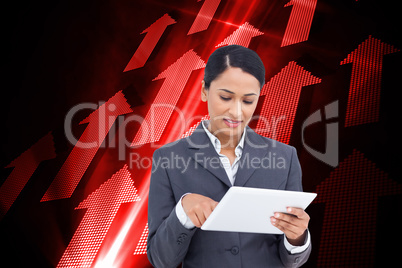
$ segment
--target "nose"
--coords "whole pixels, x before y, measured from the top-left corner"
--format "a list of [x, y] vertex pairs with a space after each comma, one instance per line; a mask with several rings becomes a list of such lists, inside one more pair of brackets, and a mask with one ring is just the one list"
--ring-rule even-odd
[[232, 119], [237, 120], [241, 120], [242, 114], [242, 105], [240, 101], [236, 101], [232, 102], [230, 107], [229, 114]]

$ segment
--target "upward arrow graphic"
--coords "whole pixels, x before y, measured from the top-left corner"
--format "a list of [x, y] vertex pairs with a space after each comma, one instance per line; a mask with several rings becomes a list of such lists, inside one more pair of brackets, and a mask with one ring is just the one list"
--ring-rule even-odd
[[[222, 0], [204, 0], [204, 2], [201, 8], [188, 33], [186, 34], [188, 35], [202, 31], [206, 30], [208, 27], [219, 5], [221, 1]], [[200, 1], [202, 0], [198, 0], [198, 2]]]
[[332, 172], [328, 178], [318, 185], [316, 190], [317, 196], [315, 203], [325, 203], [325, 209], [324, 220], [319, 251], [318, 263], [318, 267], [373, 267], [374, 263], [375, 251], [376, 223], [377, 219], [378, 197], [382, 196], [400, 194], [402, 193], [402, 186], [389, 178], [387, 174], [377, 168], [375, 164], [366, 158], [361, 152], [354, 150], [353, 153], [340, 163], [338, 167]]
[[383, 56], [392, 53], [400, 51], [393, 46], [382, 42], [381, 40], [374, 38], [371, 35], [345, 58], [340, 64], [341, 65], [353, 63], [352, 70], [347, 107], [345, 122], [345, 127], [346, 127], [375, 122], [379, 120], [381, 82], [382, 72]]
[[293, 6], [292, 9], [281, 45], [281, 47], [290, 45], [308, 40], [309, 33], [311, 28], [313, 17], [315, 11], [317, 0], [290, 0], [284, 7]]
[[147, 28], [141, 34], [147, 33], [140, 45], [137, 49], [129, 62], [125, 68], [124, 72], [139, 68], [144, 66], [150, 55], [161, 37], [163, 33], [169, 25], [176, 23], [177, 22], [173, 19], [166, 13], [165, 15], [160, 18]]
[[80, 122], [80, 124], [88, 123], [88, 125], [53, 181], [40, 202], [72, 197], [71, 196], [81, 179], [110, 129], [119, 115], [133, 112], [132, 111], [122, 91], [119, 91], [111, 98], [85, 119]]
[[82, 209], [86, 208], [87, 210], [57, 266], [58, 267], [70, 268], [75, 267], [80, 268], [87, 267], [91, 267], [93, 261], [122, 203], [141, 201], [133, 184], [127, 165], [122, 168], [78, 205], [75, 209]]
[[221, 43], [216, 46], [217, 47], [236, 44], [241, 46], [248, 47], [250, 43], [252, 38], [256, 36], [263, 35], [264, 33], [260, 31], [252, 25], [247, 22], [246, 22], [242, 25], [230, 35], [224, 39]]
[[42, 161], [52, 159], [56, 157], [52, 135], [50, 132], [42, 138], [36, 143], [9, 164], [6, 168], [14, 167], [12, 172], [1, 186], [0, 189], [0, 221], [4, 215], [5, 215], [16, 199], [34, 172]]
[[144, 144], [159, 141], [160, 138], [176, 105], [191, 74], [195, 70], [200, 69], [205, 67], [205, 62], [191, 49], [164, 71], [157, 76], [153, 81], [165, 78], [164, 82], [161, 87], [147, 114], [131, 145], [132, 146]]
[[292, 61], [265, 84], [261, 91], [261, 95], [265, 95], [265, 97], [259, 119], [256, 128], [256, 132], [260, 134], [288, 144], [292, 130], [301, 91], [303, 87], [319, 83], [321, 83], [321, 79], [313, 75], [295, 62]]

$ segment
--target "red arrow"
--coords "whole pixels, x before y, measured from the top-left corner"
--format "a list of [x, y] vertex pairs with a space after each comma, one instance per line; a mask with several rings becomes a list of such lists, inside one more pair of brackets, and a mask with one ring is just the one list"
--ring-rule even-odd
[[69, 268], [74, 267], [90, 267], [116, 215], [121, 204], [124, 203], [140, 201], [137, 190], [133, 184], [130, 173], [127, 168], [127, 164], [112, 176], [109, 180], [104, 183], [95, 191], [79, 204], [75, 209], [82, 209], [87, 208], [86, 212], [63, 255], [57, 266]]
[[[221, 1], [222, 0], [205, 0], [199, 12], [190, 29], [187, 35], [188, 35], [202, 31], [206, 30], [208, 27], [219, 5]], [[201, 1], [202, 0], [198, 0], [197, 2]]]
[[159, 140], [163, 132], [185, 86], [193, 70], [201, 69], [205, 67], [205, 62], [191, 49], [164, 71], [156, 77], [153, 81], [164, 78], [166, 78], [150, 108], [144, 120], [131, 145], [131, 146], [144, 144], [154, 142]]
[[289, 142], [300, 96], [300, 93], [303, 87], [319, 83], [322, 82], [320, 78], [314, 76], [302, 67], [292, 61], [265, 84], [261, 91], [261, 95], [265, 95], [264, 101], [258, 122], [257, 121], [256, 132], [261, 135], [268, 136], [278, 141], [285, 143]]
[[166, 13], [166, 14], [157, 20], [141, 33], [142, 34], [147, 33], [142, 42], [138, 48], [125, 68], [124, 72], [139, 68], [144, 66], [150, 55], [167, 27], [168, 26], [173, 24], [177, 22], [173, 19]]
[[317, 199], [313, 202], [318, 203], [325, 203], [325, 209], [324, 220], [319, 251], [318, 263], [318, 267], [372, 267], [374, 263], [375, 253], [375, 241], [378, 199], [379, 196], [393, 195], [402, 193], [402, 186], [391, 179], [389, 179], [387, 174], [377, 168], [374, 163], [365, 158], [363, 154], [355, 149], [352, 154], [343, 161], [330, 175], [330, 176], [317, 186]]
[[209, 120], [210, 118], [209, 114], [207, 114], [203, 116], [200, 120], [200, 121], [199, 121], [192, 126], [184, 133], [180, 136], [180, 138], [184, 138], [190, 136], [198, 126], [201, 122], [201, 121], [206, 120]]
[[88, 125], [70, 154], [46, 192], [40, 202], [72, 197], [71, 196], [82, 177], [116, 119], [120, 115], [133, 112], [132, 111], [129, 104], [121, 91], [119, 91], [105, 103], [87, 117], [87, 118], [80, 122], [80, 124], [88, 123]]
[[5, 215], [16, 199], [34, 172], [42, 161], [52, 159], [56, 157], [52, 135], [50, 132], [42, 138], [8, 165], [6, 168], [15, 167], [11, 173], [0, 188], [0, 220]]
[[240, 45], [247, 47], [249, 46], [251, 39], [252, 38], [256, 36], [262, 35], [265, 34], [247, 22], [246, 22], [242, 25], [230, 35], [227, 37], [219, 44], [216, 47], [235, 44]]
[[316, 6], [317, 0], [292, 0], [284, 6], [287, 7], [293, 5], [293, 6], [288, 22], [282, 42], [281, 47], [290, 45], [308, 40], [308, 38]]
[[381, 40], [373, 38], [370, 34], [369, 38], [362, 43], [341, 62], [340, 65], [351, 63], [353, 63], [346, 116], [345, 123], [345, 127], [353, 126], [361, 124], [376, 122], [379, 120], [380, 97], [382, 70], [383, 56], [392, 53], [400, 51], [393, 46], [385, 43], [384, 44]]
[[146, 254], [147, 240], [148, 235], [149, 231], [148, 227], [148, 223], [146, 223], [146, 224], [140, 238], [138, 242], [135, 250], [133, 254], [134, 255]]

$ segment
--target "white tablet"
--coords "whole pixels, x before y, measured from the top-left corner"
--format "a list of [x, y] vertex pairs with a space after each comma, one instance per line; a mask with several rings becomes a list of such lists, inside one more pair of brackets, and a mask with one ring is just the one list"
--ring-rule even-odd
[[286, 212], [287, 207], [295, 207], [305, 209], [313, 201], [317, 194], [315, 193], [267, 189], [244, 187], [233, 186], [227, 192], [205, 222], [201, 227], [202, 230], [240, 232], [275, 234], [284, 234], [279, 229], [271, 224], [270, 218], [276, 212]]

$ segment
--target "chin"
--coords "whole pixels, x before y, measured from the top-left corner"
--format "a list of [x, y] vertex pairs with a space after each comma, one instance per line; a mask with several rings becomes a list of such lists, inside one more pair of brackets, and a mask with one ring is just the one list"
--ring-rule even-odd
[[225, 123], [223, 123], [224, 125], [222, 129], [223, 130], [225, 130], [221, 132], [224, 133], [228, 136], [234, 136], [241, 135], [245, 126], [242, 122], [238, 127], [232, 128], [228, 127]]

